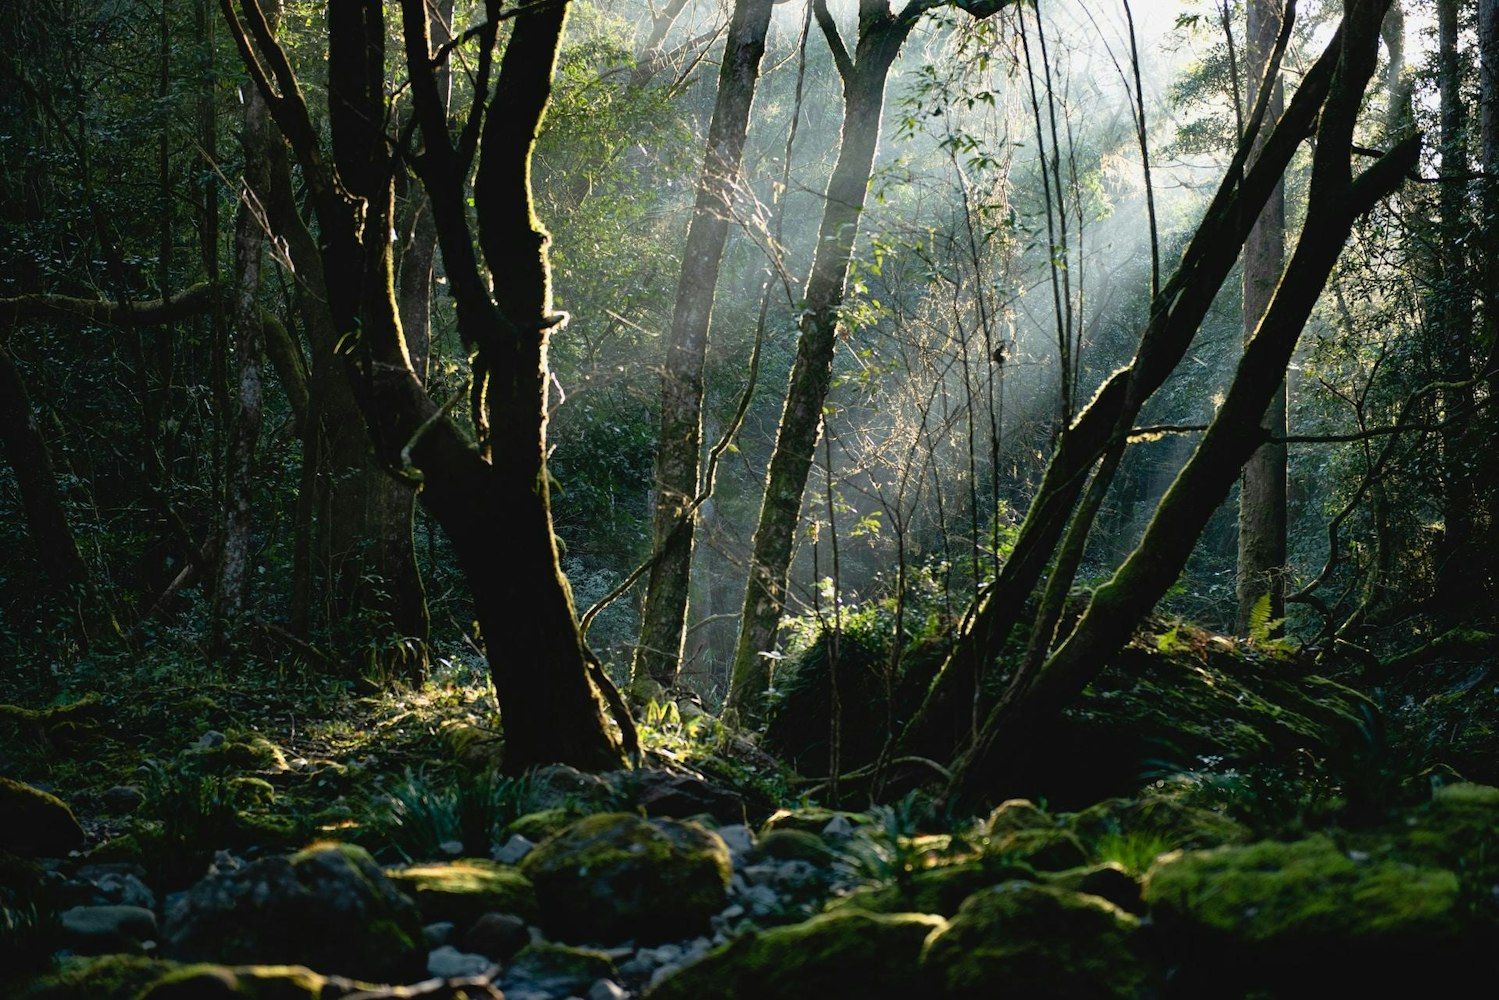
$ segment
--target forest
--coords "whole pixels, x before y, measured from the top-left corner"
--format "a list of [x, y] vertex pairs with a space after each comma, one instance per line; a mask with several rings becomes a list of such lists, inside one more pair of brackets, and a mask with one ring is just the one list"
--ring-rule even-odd
[[504, 998], [1249, 998], [1463, 992], [1499, 968], [1499, 0], [17, 0], [0, 6], [0, 987], [13, 998]]

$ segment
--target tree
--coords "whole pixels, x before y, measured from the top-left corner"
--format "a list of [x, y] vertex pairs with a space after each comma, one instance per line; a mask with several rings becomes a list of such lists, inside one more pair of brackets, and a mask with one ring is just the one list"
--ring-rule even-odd
[[[1236, 573], [1237, 627], [1240, 634], [1251, 635], [1257, 609], [1263, 609], [1265, 623], [1282, 620], [1285, 613], [1287, 506], [1287, 449], [1283, 441], [1287, 428], [1287, 394], [1283, 381], [1261, 421], [1270, 439], [1260, 446], [1244, 467], [1239, 504], [1238, 560]], [[1284, 183], [1276, 185], [1245, 242], [1242, 280], [1244, 341], [1248, 344], [1264, 316], [1284, 267], [1285, 211]], [[1273, 123], [1283, 111], [1283, 85], [1278, 73], [1271, 78], [1263, 76], [1281, 26], [1277, 0], [1252, 0], [1247, 4], [1246, 79], [1252, 83], [1245, 100], [1253, 105], [1261, 79], [1272, 79], [1266, 121]], [[1263, 143], [1264, 132], [1255, 147]]]
[[777, 0], [736, 0], [730, 21], [695, 205], [685, 245], [661, 387], [661, 412], [654, 485], [656, 497], [652, 531], [652, 560], [642, 612], [641, 630], [632, 668], [632, 683], [642, 690], [645, 680], [669, 688], [677, 677], [684, 642], [700, 479], [704, 363], [720, 265], [728, 235], [732, 205], [743, 183], [740, 169], [772, 8]]
[[887, 0], [860, 0], [856, 46], [850, 53], [824, 0], [814, 0], [814, 12], [829, 46], [843, 86], [844, 110], [838, 156], [828, 183], [816, 249], [803, 298], [796, 355], [767, 472], [764, 497], [755, 531], [727, 706], [749, 720], [758, 718], [770, 675], [763, 654], [773, 650], [782, 610], [796, 527], [817, 442], [822, 432], [823, 409], [831, 383], [832, 366], [849, 270], [878, 146], [888, 73], [911, 31], [927, 11], [951, 4], [978, 18], [991, 16], [1010, 4], [1010, 0], [911, 0], [897, 12]]
[[[545, 402], [547, 342], [567, 321], [552, 309], [546, 232], [532, 210], [529, 159], [544, 112], [566, 15], [564, 3], [535, 4], [504, 12], [494, 3], [470, 36], [478, 45], [475, 95], [455, 142], [434, 71], [456, 46], [433, 50], [425, 2], [406, 0], [400, 6], [402, 53], [421, 146], [409, 150], [390, 130], [394, 109], [385, 82], [387, 24], [379, 0], [341, 0], [328, 6], [328, 147], [324, 147], [299, 80], [257, 0], [222, 0], [222, 9], [245, 65], [297, 159], [313, 203], [330, 312], [339, 338], [344, 372], [380, 460], [391, 472], [420, 482], [419, 500], [447, 533], [470, 588], [505, 730], [507, 769], [554, 761], [590, 769], [619, 766], [634, 730], [616, 695], [609, 700], [622, 733], [611, 733], [601, 700], [613, 690], [582, 642], [567, 582], [561, 572], [551, 524]], [[466, 436], [448, 414], [458, 398], [441, 405], [428, 395], [414, 371], [393, 292], [394, 175], [401, 157], [408, 155], [429, 197], [461, 336], [474, 357], [468, 407], [473, 436]], [[475, 157], [474, 228], [468, 224], [465, 181]], [[511, 26], [496, 72], [494, 51], [504, 20]]]

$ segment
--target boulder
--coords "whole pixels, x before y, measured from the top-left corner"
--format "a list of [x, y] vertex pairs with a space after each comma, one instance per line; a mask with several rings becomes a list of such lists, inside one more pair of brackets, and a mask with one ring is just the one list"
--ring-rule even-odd
[[137, 1000], [320, 1000], [328, 996], [342, 996], [349, 991], [370, 985], [327, 977], [301, 966], [260, 966], [232, 967], [204, 964], [197, 964], [169, 972], [138, 995]]
[[11, 1000], [91, 1000], [95, 998], [135, 998], [146, 987], [174, 968], [172, 963], [153, 958], [127, 954], [114, 954], [98, 957], [71, 956], [63, 959], [56, 968], [45, 975], [24, 984], [7, 984], [10, 991], [5, 994]]
[[126, 905], [73, 906], [59, 915], [65, 945], [77, 954], [94, 955], [120, 952], [143, 953], [143, 942], [155, 940], [158, 934], [158, 925], [155, 913], [149, 909]]
[[921, 966], [947, 1000], [985, 1000], [995, 995], [996, 984], [1004, 984], [1005, 995], [1052, 1000], [1092, 1000], [1096, 998], [1135, 998], [1145, 994], [1152, 972], [1136, 951], [1140, 920], [1101, 898], [1028, 882], [1014, 880], [971, 895], [948, 925], [930, 937], [922, 953]]
[[683, 819], [699, 816], [711, 816], [717, 823], [742, 823], [746, 812], [745, 801], [736, 794], [714, 786], [694, 775], [676, 773], [654, 768], [648, 768], [626, 773], [621, 780], [629, 800], [649, 815]]
[[1230, 969], [1238, 976], [1273, 989], [1315, 987], [1383, 992], [1398, 981], [1430, 988], [1443, 967], [1450, 969], [1464, 932], [1465, 912], [1457, 878], [1451, 871], [1344, 853], [1330, 838], [1320, 835], [1294, 842], [1265, 842], [1164, 855], [1147, 873], [1143, 895], [1169, 954], [1182, 964], [1181, 981], [1206, 986]]
[[70, 808], [56, 796], [15, 780], [0, 775], [0, 849], [24, 856], [61, 857], [82, 846], [85, 837], [82, 829]]
[[1049, 829], [1057, 826], [1057, 822], [1045, 811], [1026, 799], [1011, 799], [1003, 802], [995, 808], [985, 822], [984, 829], [992, 837], [997, 837], [1014, 832], [1033, 829]]
[[1024, 865], [1003, 863], [991, 857], [935, 867], [911, 873], [899, 880], [876, 886], [861, 887], [834, 904], [839, 907], [882, 913], [919, 912], [952, 917], [970, 895], [1006, 881], [1035, 879], [1035, 875]]
[[451, 921], [461, 935], [486, 913], [513, 914], [533, 922], [539, 914], [534, 886], [527, 877], [514, 868], [484, 859], [460, 859], [452, 862], [427, 864], [388, 871], [387, 875], [401, 891], [415, 900], [425, 923]]
[[830, 997], [856, 997], [860, 1000], [905, 1000], [936, 995], [918, 968], [918, 957], [928, 936], [946, 924], [942, 918], [924, 914], [874, 914], [850, 910], [820, 915], [805, 922], [741, 936], [646, 990], [645, 1000], [698, 1000], [709, 996], [718, 1000], [825, 1000]]
[[581, 820], [545, 840], [524, 858], [520, 870], [534, 882], [544, 925], [552, 935], [568, 940], [612, 943], [628, 939], [653, 942], [689, 937], [706, 929], [711, 916], [725, 908], [731, 871], [729, 851], [720, 838], [697, 824], [662, 818], [646, 819], [633, 814], [601, 813]]
[[613, 979], [616, 975], [614, 964], [607, 954], [595, 950], [540, 942], [527, 947], [515, 955], [504, 971], [502, 986], [507, 995], [540, 994], [561, 997], [580, 995], [586, 992], [592, 984], [601, 979]]
[[1083, 865], [1089, 860], [1087, 852], [1077, 837], [1068, 830], [1053, 827], [1017, 829], [994, 837], [985, 848], [985, 854], [1013, 864], [1020, 863], [1038, 871], [1059, 871]]
[[163, 955], [185, 961], [214, 961], [237, 965], [300, 964], [325, 972], [374, 981], [409, 981], [422, 977], [426, 959], [422, 921], [416, 906], [398, 890], [362, 848], [336, 843], [321, 843], [290, 857], [270, 857], [205, 878], [169, 906], [163, 933]]

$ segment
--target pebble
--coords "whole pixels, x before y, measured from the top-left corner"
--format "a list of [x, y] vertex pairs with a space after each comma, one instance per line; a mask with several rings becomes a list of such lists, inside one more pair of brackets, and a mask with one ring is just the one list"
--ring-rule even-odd
[[535, 847], [535, 843], [520, 834], [513, 834], [504, 845], [492, 851], [492, 859], [500, 863], [514, 865], [520, 861]]
[[629, 992], [620, 985], [609, 979], [600, 979], [593, 984], [587, 995], [587, 1000], [623, 1000], [630, 996]]
[[487, 956], [462, 952], [450, 945], [446, 945], [429, 952], [427, 970], [430, 976], [447, 979], [487, 975], [496, 968]]

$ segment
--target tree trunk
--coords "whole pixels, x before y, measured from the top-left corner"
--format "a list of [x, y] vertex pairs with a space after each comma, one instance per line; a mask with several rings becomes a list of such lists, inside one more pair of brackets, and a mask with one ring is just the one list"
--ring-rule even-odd
[[655, 470], [655, 506], [652, 529], [652, 560], [642, 612], [641, 633], [633, 661], [632, 684], [638, 697], [644, 697], [650, 684], [672, 687], [680, 670], [690, 591], [690, 573], [697, 518], [689, 511], [701, 487], [703, 372], [715, 292], [735, 197], [741, 186], [741, 162], [773, 0], [736, 0], [729, 28], [694, 212], [688, 230], [672, 320], [671, 337], [662, 378], [660, 431]]
[[1333, 43], [1339, 54], [1337, 69], [1318, 122], [1307, 218], [1295, 251], [1254, 339], [1247, 345], [1226, 398], [1193, 455], [1161, 501], [1137, 548], [1091, 599], [1075, 627], [1038, 672], [1017, 677], [955, 766], [950, 791], [963, 798], [1003, 795], [1023, 773], [1023, 751], [1034, 735], [1097, 674], [1179, 575], [1201, 531], [1264, 436], [1259, 420], [1283, 377], [1301, 331], [1357, 218], [1397, 187], [1416, 162], [1420, 143], [1413, 138], [1397, 146], [1356, 179], [1349, 177], [1353, 131], [1363, 93], [1377, 61], [1378, 24], [1386, 3], [1348, 0], [1342, 29]]
[[251, 510], [255, 483], [253, 468], [262, 422], [264, 337], [258, 301], [262, 252], [265, 240], [264, 215], [254, 191], [268, 188], [268, 163], [275, 147], [265, 98], [252, 89], [247, 95], [242, 135], [245, 174], [235, 228], [235, 260], [237, 276], [233, 296], [233, 316], [236, 335], [231, 365], [236, 400], [225, 458], [222, 527], [211, 624], [210, 655], [221, 656], [242, 636], [251, 570]]
[[1480, 118], [1483, 183], [1481, 201], [1483, 217], [1482, 227], [1483, 265], [1481, 288], [1482, 341], [1488, 348], [1483, 368], [1489, 404], [1482, 421], [1482, 498], [1488, 519], [1482, 557], [1489, 601], [1499, 600], [1499, 0], [1479, 0]]
[[[1269, 598], [1265, 623], [1281, 621], [1285, 613], [1287, 502], [1287, 448], [1282, 441], [1287, 431], [1287, 392], [1283, 381], [1260, 422], [1270, 440], [1260, 446], [1244, 467], [1239, 506], [1238, 560], [1236, 573], [1237, 629], [1240, 635], [1251, 635], [1251, 617], [1264, 596]], [[1277, 184], [1246, 240], [1243, 257], [1243, 323], [1245, 344], [1249, 343], [1264, 316], [1283, 269], [1285, 230], [1284, 184]], [[1245, 60], [1250, 81], [1261, 80], [1281, 27], [1279, 0], [1249, 0]], [[1276, 73], [1266, 116], [1267, 123], [1274, 123], [1283, 111], [1283, 83]], [[1255, 140], [1255, 156], [1263, 145], [1264, 129]], [[1252, 85], [1246, 99], [1252, 105], [1258, 95]]]
[[804, 297], [798, 348], [768, 470], [765, 491], [754, 536], [727, 706], [749, 722], [759, 719], [770, 677], [765, 653], [773, 651], [785, 594], [797, 523], [831, 381], [833, 358], [849, 268], [878, 144], [886, 81], [890, 68], [915, 21], [902, 15], [866, 13], [867, 8], [887, 5], [863, 3], [856, 52], [850, 61], [823, 3], [816, 10], [842, 74], [845, 106], [839, 152], [826, 192], [817, 246]]

